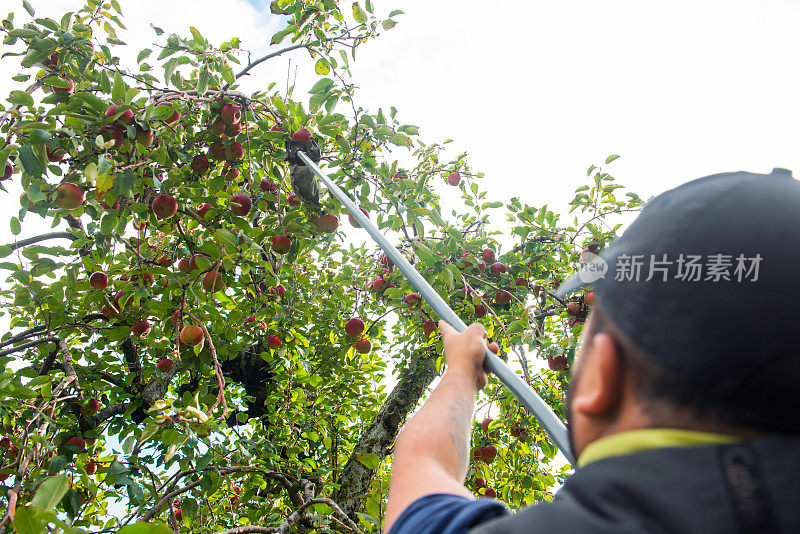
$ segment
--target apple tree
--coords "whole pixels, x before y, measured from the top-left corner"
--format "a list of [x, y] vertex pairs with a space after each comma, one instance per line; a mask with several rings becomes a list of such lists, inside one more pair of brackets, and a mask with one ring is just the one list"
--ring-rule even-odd
[[[333, 0], [275, 0], [269, 9], [285, 23], [270, 39], [275, 51], [253, 59], [236, 38], [214, 45], [193, 27], [184, 36], [153, 25], [159, 47], [138, 51], [135, 65], [122, 64], [127, 45], [116, 35], [125, 22], [118, 1], [88, 0], [80, 10], [56, 17], [38, 16], [32, 5], [2, 21], [4, 55], [19, 58], [18, 84], [0, 108], [0, 165], [7, 223], [15, 240], [0, 247], [2, 314], [8, 329], [0, 339], [0, 407], [1, 531], [41, 532], [48, 523], [65, 532], [359, 532], [380, 530], [394, 438], [443, 368], [435, 315], [324, 188], [318, 202], [295, 185], [298, 169], [286, 163], [288, 142], [311, 142], [320, 148], [321, 166], [341, 185], [464, 319], [484, 322], [500, 354], [563, 416], [565, 383], [592, 294], [561, 300], [552, 294], [557, 283], [575, 271], [582, 251], [598, 251], [617, 234], [619, 214], [640, 208], [635, 193], [620, 198], [612, 175], [592, 166], [565, 215], [515, 198], [492, 202], [464, 154], [450, 155], [447, 144], [422, 141], [417, 126], [402, 123], [395, 107], [371, 111], [360, 107], [349, 67], [359, 47], [395, 25], [400, 10], [379, 15], [370, 1], [342, 6]], [[467, 483], [478, 495], [497, 496], [514, 508], [548, 498], [567, 471], [541, 427], [494, 378], [481, 395], [479, 413], [493, 415], [474, 427], [474, 460]], [[304, 90], [263, 79], [264, 89], [247, 95], [240, 91], [242, 77], [258, 77], [260, 64], [302, 49], [317, 80]]]

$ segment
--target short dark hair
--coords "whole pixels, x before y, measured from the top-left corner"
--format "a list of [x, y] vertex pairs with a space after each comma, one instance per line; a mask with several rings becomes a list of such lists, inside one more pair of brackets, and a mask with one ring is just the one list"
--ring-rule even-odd
[[[774, 359], [735, 387], [722, 391], [689, 375], [665, 367], [633, 343], [627, 335], [618, 328], [596, 301], [588, 324], [587, 343], [591, 343], [591, 337], [598, 333], [607, 333], [613, 338], [623, 361], [631, 375], [631, 382], [634, 392], [644, 404], [646, 414], [659, 426], [674, 424], [669, 413], [684, 412], [696, 422], [707, 422], [722, 426], [762, 432], [796, 436], [800, 435], [800, 403], [797, 392], [800, 381], [800, 354], [783, 355]], [[694, 426], [688, 421], [686, 426]]]

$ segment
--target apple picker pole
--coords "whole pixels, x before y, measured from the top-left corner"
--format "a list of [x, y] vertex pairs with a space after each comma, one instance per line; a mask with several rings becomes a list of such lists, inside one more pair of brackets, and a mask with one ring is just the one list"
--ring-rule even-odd
[[[354, 202], [302, 151], [297, 150], [296, 154], [315, 175], [326, 185], [329, 190], [347, 209], [363, 229], [365, 229], [398, 268], [408, 279], [439, 316], [460, 332], [468, 327], [418, 272], [383, 235], [370, 219], [365, 216]], [[517, 375], [496, 355], [486, 348], [485, 367], [496, 375], [501, 381], [523, 404], [537, 419], [570, 463], [574, 465], [566, 427], [540, 396]]]

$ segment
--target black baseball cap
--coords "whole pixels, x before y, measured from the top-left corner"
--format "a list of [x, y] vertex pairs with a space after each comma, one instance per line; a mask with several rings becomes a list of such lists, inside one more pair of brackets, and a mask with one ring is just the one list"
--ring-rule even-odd
[[590, 285], [607, 316], [641, 349], [668, 369], [686, 374], [716, 390], [729, 391], [743, 383], [754, 371], [782, 357], [800, 358], [800, 295], [796, 289], [800, 276], [800, 183], [785, 169], [774, 169], [769, 175], [740, 172], [718, 174], [691, 181], [651, 199], [623, 234], [597, 256], [586, 257], [582, 270], [559, 287], [556, 294], [562, 297]]

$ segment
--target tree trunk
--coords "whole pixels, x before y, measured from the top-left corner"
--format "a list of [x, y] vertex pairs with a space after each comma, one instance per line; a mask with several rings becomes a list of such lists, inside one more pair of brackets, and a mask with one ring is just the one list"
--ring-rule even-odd
[[356, 454], [375, 454], [382, 460], [390, 453], [401, 426], [410, 412], [415, 408], [426, 390], [437, 374], [435, 364], [436, 350], [427, 350], [421, 352], [412, 359], [408, 368], [403, 374], [374, 419], [361, 436], [337, 481], [339, 488], [334, 495], [334, 499], [349, 516], [354, 517], [356, 512], [363, 508], [364, 498], [376, 470], [368, 468], [357, 459]]

